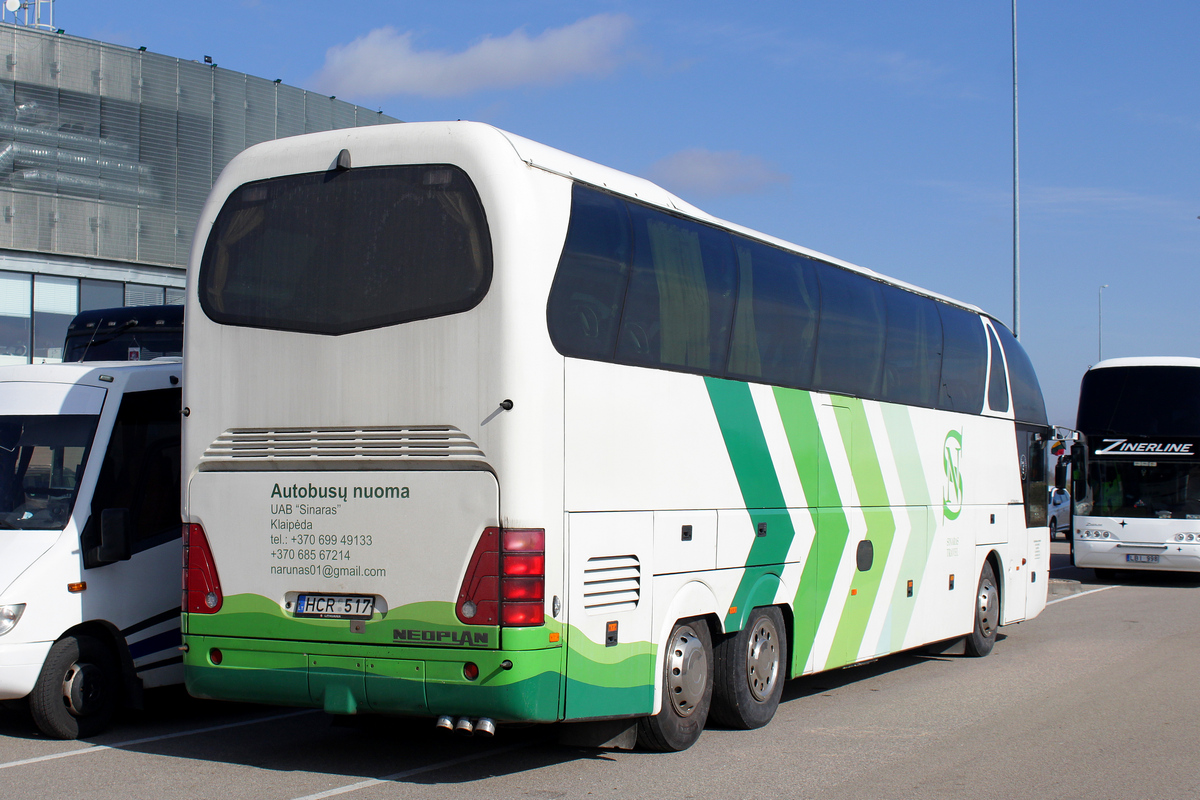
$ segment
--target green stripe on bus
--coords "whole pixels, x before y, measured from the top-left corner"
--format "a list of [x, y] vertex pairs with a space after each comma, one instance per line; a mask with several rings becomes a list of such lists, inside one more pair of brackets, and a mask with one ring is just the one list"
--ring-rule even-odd
[[862, 399], [845, 398], [843, 402], [850, 412], [845, 426], [839, 425], [857, 495], [867, 527], [866, 536], [873, 548], [872, 567], [866, 571], [855, 571], [851, 576], [850, 591], [840, 617], [826, 665], [831, 668], [857, 660], [871, 613], [879, 599], [879, 591], [883, 571], [894, 540], [895, 522], [889, 503], [876, 448], [868, 424]]
[[[750, 389], [747, 383], [706, 377], [705, 381], [710, 398], [741, 493], [753, 525], [771, 523], [771, 536], [754, 538], [746, 564], [773, 565], [784, 563], [795, 535], [789, 515], [760, 513], [766, 510], [786, 509], [786, 504]], [[750, 590], [761, 576], [769, 572], [779, 574], [776, 566], [746, 568], [730, 606], [741, 611]], [[740, 619], [740, 615], [733, 613], [727, 615], [727, 621]]]
[[[930, 528], [931, 496], [921, 463], [910, 408], [890, 404], [881, 404], [881, 410], [907, 509], [911, 530], [900, 568], [897, 588], [892, 608], [892, 651], [902, 647], [910, 627], [916, 598], [920, 596], [920, 591], [928, 564], [933, 540]], [[907, 596], [907, 580], [913, 580], [913, 598]]]
[[795, 627], [792, 654], [793, 674], [800, 674], [806, 666], [814, 644], [818, 624], [828, 605], [833, 583], [849, 531], [849, 527], [832, 474], [827, 450], [821, 435], [811, 392], [775, 387], [774, 395], [796, 469], [806, 496], [816, 535], [805, 562], [794, 602]]

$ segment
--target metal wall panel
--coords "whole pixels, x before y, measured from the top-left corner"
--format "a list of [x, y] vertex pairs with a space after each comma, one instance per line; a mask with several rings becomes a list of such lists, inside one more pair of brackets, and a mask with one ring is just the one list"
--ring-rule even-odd
[[293, 87], [199, 63], [12, 25], [0, 25], [0, 230], [0, 247], [184, 267], [199, 211], [217, 174], [238, 151], [260, 142], [304, 132], [396, 121], [375, 112]]
[[212, 73], [214, 81], [212, 121], [213, 129], [213, 160], [211, 169], [214, 179], [234, 155], [246, 148], [247, 96], [246, 75], [225, 70], [213, 69]]
[[276, 139], [305, 133], [304, 90], [280, 84], [277, 87], [277, 118]]
[[269, 80], [246, 75], [246, 92], [245, 139], [246, 147], [276, 138], [276, 84]]
[[324, 131], [332, 129], [332, 103], [336, 101], [329, 97], [320, 95], [310, 92], [305, 92], [305, 133]]

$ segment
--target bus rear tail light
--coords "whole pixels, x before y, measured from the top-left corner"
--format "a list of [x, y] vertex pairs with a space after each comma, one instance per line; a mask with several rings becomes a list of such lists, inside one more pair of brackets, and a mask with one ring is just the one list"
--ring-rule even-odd
[[545, 534], [543, 529], [503, 529], [489, 526], [482, 534], [470, 562], [459, 593], [456, 610], [459, 620], [467, 624], [518, 626], [535, 626], [544, 624], [545, 556]]
[[219, 579], [210, 547], [201, 524], [184, 524], [183, 571], [183, 610], [188, 613], [212, 614], [220, 610], [223, 600]]

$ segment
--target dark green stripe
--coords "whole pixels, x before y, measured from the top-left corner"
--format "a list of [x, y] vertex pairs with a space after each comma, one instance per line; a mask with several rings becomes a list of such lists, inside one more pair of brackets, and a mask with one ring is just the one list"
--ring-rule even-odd
[[[787, 508], [748, 383], [706, 377], [705, 382], [744, 502], [755, 528], [761, 523], [770, 522], [769, 535], [754, 540], [746, 564], [767, 565], [781, 564], [785, 559], [795, 536], [795, 531], [787, 514], [765, 514], [760, 512]], [[779, 571], [773, 566], [746, 568], [730, 605], [741, 610], [751, 586], [764, 574]], [[734, 614], [729, 614], [726, 622], [736, 619]]]

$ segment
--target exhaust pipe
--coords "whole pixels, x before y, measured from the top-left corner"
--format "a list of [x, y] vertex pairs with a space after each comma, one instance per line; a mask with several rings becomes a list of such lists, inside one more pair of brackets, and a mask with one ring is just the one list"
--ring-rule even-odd
[[437, 718], [434, 726], [438, 729], [443, 729], [447, 731], [454, 731], [454, 722], [451, 716], [447, 715], [442, 715]]
[[465, 736], [470, 736], [473, 734], [474, 728], [470, 719], [466, 717], [461, 717], [456, 723], [454, 728], [455, 732]]
[[475, 724], [474, 731], [480, 735], [490, 737], [494, 736], [496, 728], [495, 724], [490, 718], [480, 718]]

